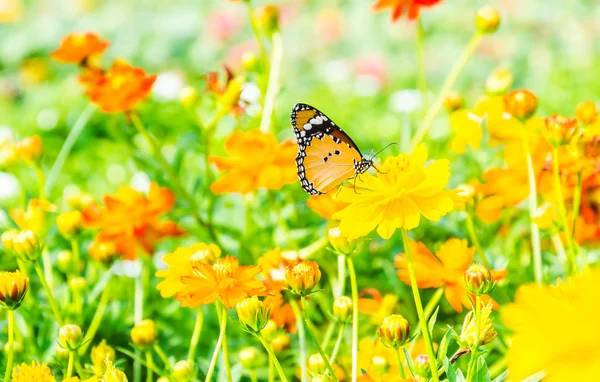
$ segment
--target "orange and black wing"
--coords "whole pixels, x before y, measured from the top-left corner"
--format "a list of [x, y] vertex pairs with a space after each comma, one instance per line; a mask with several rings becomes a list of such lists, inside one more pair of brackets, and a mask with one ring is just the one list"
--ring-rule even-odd
[[297, 104], [293, 109], [291, 115], [292, 124], [298, 143], [298, 154], [296, 158], [297, 169], [301, 185], [310, 195], [324, 194], [336, 187], [345, 180], [351, 178], [357, 174], [357, 170], [364, 161], [361, 153], [357, 146], [347, 134], [325, 115], [315, 108], [305, 104]]

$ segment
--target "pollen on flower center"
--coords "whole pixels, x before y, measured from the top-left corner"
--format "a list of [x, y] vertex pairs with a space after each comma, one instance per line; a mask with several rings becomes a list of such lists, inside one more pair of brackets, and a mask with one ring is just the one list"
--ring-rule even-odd
[[225, 258], [217, 260], [213, 267], [216, 275], [219, 280], [226, 279], [224, 278], [232, 277], [238, 265], [238, 260], [233, 257], [229, 256]]

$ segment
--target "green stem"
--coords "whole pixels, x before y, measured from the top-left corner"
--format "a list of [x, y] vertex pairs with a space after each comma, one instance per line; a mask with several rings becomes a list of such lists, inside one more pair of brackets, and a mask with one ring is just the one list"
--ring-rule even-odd
[[475, 299], [475, 313], [476, 327], [475, 342], [471, 350], [471, 354], [467, 370], [467, 382], [473, 381], [473, 375], [477, 361], [478, 356], [477, 352], [479, 345], [480, 338], [481, 304], [481, 296], [476, 294]]
[[425, 65], [424, 42], [424, 30], [422, 20], [420, 17], [417, 19], [416, 42], [417, 61], [418, 71], [418, 75], [417, 79], [418, 87], [420, 90], [422, 101], [422, 110], [426, 110], [428, 102], [427, 86]]
[[398, 366], [399, 373], [401, 377], [403, 380], [406, 379], [406, 375], [404, 369], [404, 367], [402, 359], [400, 352], [400, 348], [395, 348], [395, 350]]
[[[313, 326], [308, 316], [306, 308], [304, 309], [301, 316], [304, 321], [305, 326], [318, 352], [321, 356], [326, 365], [327, 369], [331, 376], [335, 377], [335, 373], [327, 356], [320, 345], [320, 344], [313, 329], [312, 328]], [[304, 296], [301, 296], [301, 303], [304, 308], [306, 305], [306, 300]]]
[[246, 3], [253, 32], [255, 36], [259, 50], [261, 56], [263, 61], [268, 68], [269, 65], [269, 61], [260, 29], [254, 13], [254, 8], [251, 0], [245, 0]]
[[301, 311], [296, 300], [290, 299], [289, 303], [293, 310], [295, 314], [296, 318], [296, 322], [299, 344], [299, 353], [301, 373], [301, 382], [307, 382], [307, 366], [306, 362], [307, 358], [305, 327], [303, 320]]
[[567, 240], [568, 256], [569, 270], [568, 274], [574, 274], [578, 272], [578, 267], [575, 255], [575, 250], [573, 241], [573, 237], [569, 229], [566, 210], [560, 177], [559, 160], [559, 152], [557, 147], [553, 147], [552, 152], [553, 175], [556, 200], [557, 205], [561, 222], [562, 229], [565, 235]]
[[15, 319], [14, 310], [8, 310], [7, 315], [8, 313], [8, 350], [6, 368], [4, 379], [5, 382], [10, 382], [13, 362], [14, 356], [14, 341], [15, 323]]
[[430, 334], [428, 328], [428, 323], [424, 313], [418, 287], [410, 250], [407, 231], [402, 228], [402, 236], [408, 267], [409, 274], [413, 296], [415, 303], [421, 329], [426, 346], [427, 352], [430, 362], [429, 363], [433, 381], [439, 382], [437, 363]]
[[35, 163], [34, 168], [38, 184], [39, 195], [39, 199], [43, 201], [47, 200], [45, 190], [45, 179], [43, 171], [40, 164], [39, 163]]
[[211, 382], [219, 355], [225, 338], [227, 321], [227, 314], [221, 314], [221, 302], [217, 300], [216, 304], [216, 308], [219, 313], [220, 325], [220, 331], [219, 335], [207, 372], [205, 382]]
[[352, 355], [352, 382], [356, 382], [358, 377], [358, 310], [358, 289], [357, 278], [353, 261], [351, 256], [347, 256], [347, 262], [351, 286], [351, 296], [353, 309], [352, 314], [352, 345], [351, 349]]
[[556, 233], [551, 236], [551, 240], [555, 249], [557, 253], [557, 256], [560, 261], [565, 263], [568, 261], [566, 253], [561, 239], [559, 234], [557, 233]]
[[45, 186], [45, 194], [50, 195], [65, 163], [75, 143], [82, 132], [95, 109], [92, 104], [88, 104], [86, 107], [76, 120], [65, 141], [48, 174]]
[[251, 369], [250, 372], [250, 376], [251, 382], [258, 382], [256, 369]]
[[338, 288], [337, 293], [335, 297], [339, 297], [344, 295], [345, 293], [346, 275], [346, 266], [345, 268], [346, 262], [345, 255], [338, 255]]
[[63, 319], [62, 315], [54, 298], [51, 290], [48, 284], [43, 271], [38, 261], [34, 261], [34, 268], [39, 277], [43, 287], [46, 293], [49, 303], [55, 319], [59, 326], [63, 326]]
[[[440, 286], [436, 291], [427, 304], [424, 309], [425, 318], [428, 320], [433, 312], [433, 310], [437, 307], [442, 296], [444, 292], [444, 288]], [[421, 334], [421, 327], [417, 327], [414, 332], [414, 340]], [[417, 343], [413, 340], [410, 344], [409, 348], [411, 353]]]
[[145, 127], [138, 115], [132, 112], [128, 114], [128, 115], [132, 123], [137, 130], [139, 134], [143, 136], [151, 148], [153, 157], [158, 161], [163, 170], [169, 178], [181, 198], [187, 203], [191, 210], [191, 212], [198, 224], [206, 229], [210, 235], [212, 239], [217, 245], [221, 246], [213, 226], [204, 221], [200, 215], [198, 206], [195, 200], [187, 191], [181, 182], [174, 170], [163, 155], [158, 144]]
[[473, 220], [472, 215], [469, 211], [467, 211], [466, 222], [468, 232], [471, 240], [476, 249], [483, 264], [486, 268], [491, 269], [491, 266], [485, 255], [485, 253], [479, 241], [475, 232]]
[[165, 353], [157, 342], [156, 342], [153, 347], [154, 350], [157, 354], [163, 363], [165, 369], [170, 370], [171, 368], [169, 360]]
[[260, 123], [260, 130], [265, 133], [269, 133], [271, 129], [271, 122], [277, 95], [279, 91], [279, 79], [283, 57], [283, 45], [280, 33], [279, 32], [275, 32], [272, 37], [272, 61], [270, 67], [266, 95]]
[[274, 363], [271, 357], [269, 357], [268, 370], [268, 382], [273, 382], [275, 377], [274, 371], [275, 373]]
[[435, 118], [441, 109], [444, 101], [452, 89], [461, 72], [481, 41], [483, 35], [478, 32], [472, 37], [446, 79], [438, 95], [430, 107], [429, 107], [421, 125], [417, 131], [411, 142], [411, 151], [421, 142], [431, 127]]
[[108, 274], [109, 278], [102, 292], [95, 312], [91, 322], [86, 333], [84, 341], [84, 345], [78, 351], [80, 355], [85, 354], [98, 330], [99, 326], [101, 322], [107, 306], [109, 299], [110, 295], [110, 291], [109, 282], [112, 277], [112, 273], [109, 269]]
[[[223, 361], [225, 368], [225, 372], [227, 379], [228, 382], [232, 382], [232, 377], [230, 363], [229, 358], [228, 345], [226, 335], [225, 337], [222, 344], [223, 360]], [[225, 322], [227, 319], [227, 311], [226, 309], [223, 305], [221, 313]]]
[[74, 274], [79, 277], [81, 270], [81, 266], [80, 253], [79, 244], [76, 238], [71, 240], [71, 245], [73, 257], [73, 264]]
[[322, 343], [322, 347], [323, 349], [327, 349], [332, 336], [336, 325], [336, 321], [332, 320], [329, 324], [324, 336], [324, 338]]
[[573, 199], [573, 218], [572, 231], [573, 235], [575, 235], [577, 224], [577, 218], [578, 220], [581, 204], [581, 198], [583, 178], [581, 172], [578, 172], [577, 177], [577, 182]]
[[201, 335], [203, 325], [204, 317], [204, 313], [202, 307], [197, 309], [197, 315], [191, 341], [188, 352], [188, 362], [195, 364], [195, 356], [197, 348]]
[[[135, 280], [134, 289], [134, 324], [136, 325], [140, 324], [143, 319], [144, 311], [144, 281], [145, 279], [144, 274], [146, 266], [144, 263], [143, 258], [138, 259], [141, 268], [138, 276]], [[141, 382], [142, 374], [142, 365], [140, 361], [141, 357], [141, 353], [139, 349], [136, 349], [135, 352], [136, 358], [134, 361], [134, 382]]]
[[263, 335], [259, 332], [257, 336], [260, 341], [269, 355], [271, 360], [276, 368], [279, 375], [281, 381], [286, 382], [287, 382], [287, 379], [283, 370], [272, 348], [265, 339]]
[[333, 364], [335, 363], [335, 360], [339, 351], [339, 349], [343, 340], [345, 329], [345, 322], [342, 322], [340, 326], [340, 327], [337, 339], [330, 357], [330, 363]]
[[73, 351], [69, 351], [69, 355], [68, 362], [67, 370], [65, 378], [66, 379], [70, 378], [72, 375], [74, 362], [74, 358], [75, 352]]
[[149, 382], [153, 382], [153, 371], [152, 373], [153, 365], [153, 359], [152, 354], [150, 350], [147, 350], [145, 356], [146, 354], [146, 364], [147, 370], [146, 381]]
[[534, 223], [533, 218], [535, 216], [537, 208], [537, 191], [535, 174], [530, 149], [529, 140], [524, 125], [522, 126], [522, 140], [524, 151], [526, 156], [528, 172], [529, 190], [530, 188], [528, 202], [530, 217], [530, 223], [533, 258], [534, 274], [535, 280], [538, 284], [542, 284], [542, 260], [540, 240], [540, 234], [539, 227]]

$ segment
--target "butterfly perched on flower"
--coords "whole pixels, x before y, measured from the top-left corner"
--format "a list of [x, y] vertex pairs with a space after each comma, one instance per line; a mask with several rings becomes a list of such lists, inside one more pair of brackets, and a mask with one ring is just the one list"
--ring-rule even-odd
[[354, 178], [367, 171], [370, 167], [374, 167], [372, 159], [364, 158], [356, 144], [345, 132], [323, 113], [315, 108], [306, 104], [299, 103], [295, 105], [291, 113], [291, 121], [298, 144], [298, 154], [296, 158], [297, 170], [301, 185], [305, 191], [312, 195], [326, 194], [347, 179]]

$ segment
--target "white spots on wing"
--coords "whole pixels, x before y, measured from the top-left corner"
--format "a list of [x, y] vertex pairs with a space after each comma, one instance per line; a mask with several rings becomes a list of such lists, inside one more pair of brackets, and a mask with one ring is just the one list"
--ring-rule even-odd
[[314, 125], [319, 125], [323, 123], [323, 120], [321, 116], [317, 116], [313, 118], [309, 121], [309, 122]]
[[309, 123], [307, 123], [303, 125], [303, 128], [308, 131], [312, 129], [312, 125]]

